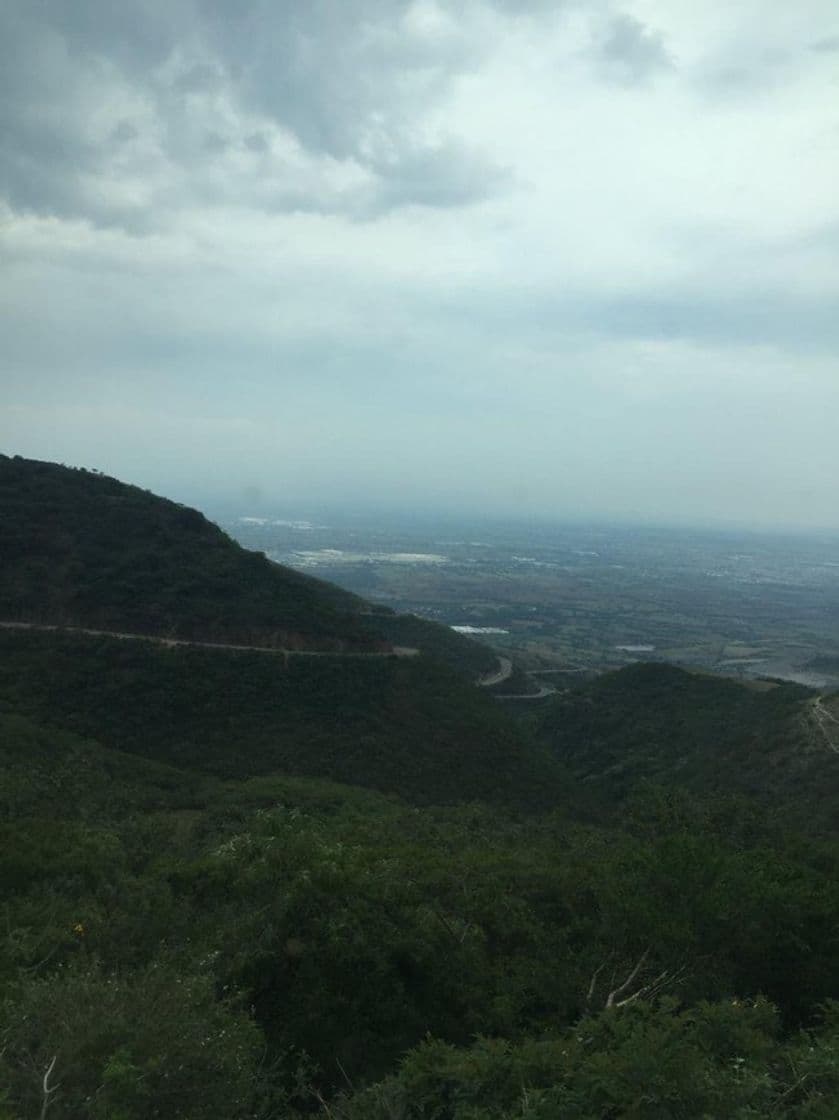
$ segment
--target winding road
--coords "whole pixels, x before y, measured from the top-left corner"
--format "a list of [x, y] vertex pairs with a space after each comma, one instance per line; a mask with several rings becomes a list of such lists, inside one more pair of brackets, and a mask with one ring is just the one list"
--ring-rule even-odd
[[412, 647], [396, 646], [386, 651], [356, 652], [313, 650], [306, 650], [172, 638], [162, 636], [86, 628], [82, 627], [7, 621], [0, 621], [0, 629], [22, 630], [44, 632], [58, 632], [131, 641], [145, 641], [168, 647], [188, 647], [232, 651], [253, 651], [280, 656], [360, 658], [412, 657], [419, 655], [420, 650]]
[[[350, 659], [381, 658], [406, 658], [418, 656], [421, 651], [415, 647], [395, 646], [387, 651], [358, 652], [306, 650], [195, 640], [73, 626], [13, 621], [0, 621], [0, 629], [74, 634], [130, 641], [150, 642], [167, 648], [184, 647], [226, 651], [241, 651], [256, 652], [283, 657], [286, 661], [291, 657], [326, 657]], [[498, 656], [498, 669], [479, 677], [476, 683], [481, 687], [488, 688], [504, 683], [512, 676], [513, 666], [511, 659]], [[524, 700], [537, 700], [555, 693], [556, 689], [541, 684], [538, 692], [529, 694], [495, 694], [496, 699]], [[832, 746], [839, 754], [839, 747]], [[832, 719], [829, 713], [824, 714]]]
[[551, 695], [556, 695], [558, 691], [557, 689], [547, 685], [540, 685], [538, 691], [534, 693], [508, 694], [494, 694], [496, 699], [503, 700], [526, 701], [533, 701], [541, 699]]
[[[513, 665], [510, 659], [498, 656], [498, 670], [485, 674], [478, 678], [477, 684], [482, 687], [492, 687], [503, 683], [511, 677], [513, 670]], [[556, 689], [548, 685], [540, 684], [538, 691], [534, 693], [520, 693], [510, 694], [494, 693], [492, 698], [500, 700], [507, 700], [526, 701], [537, 700], [556, 693]]]
[[498, 656], [498, 669], [492, 672], [484, 674], [479, 677], [477, 682], [480, 687], [492, 687], [505, 681], [511, 676], [513, 668], [512, 662], [510, 659]]

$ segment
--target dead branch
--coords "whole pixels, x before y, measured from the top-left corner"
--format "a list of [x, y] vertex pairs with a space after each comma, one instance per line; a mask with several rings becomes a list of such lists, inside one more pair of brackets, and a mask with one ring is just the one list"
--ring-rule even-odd
[[[613, 1009], [627, 1006], [641, 999], [650, 999], [658, 995], [666, 988], [678, 982], [685, 973], [685, 965], [674, 970], [665, 969], [648, 980], [643, 980], [643, 974], [651, 949], [648, 945], [623, 981], [615, 986], [616, 974], [614, 969], [609, 980], [609, 990], [602, 1008]], [[599, 977], [612, 958], [612, 954], [595, 969], [591, 977], [586, 997], [586, 1006], [591, 1009], [595, 999]]]
[[587, 1006], [590, 1006], [595, 994], [598, 979], [600, 974], [606, 966], [609, 961], [609, 957], [597, 967], [592, 975], [586, 998], [586, 1002]]
[[[618, 997], [628, 990], [634, 982], [646, 962], [650, 951], [648, 946], [644, 951], [634, 967], [624, 981], [616, 988], [610, 991], [605, 1004], [606, 1008], [610, 1008], [616, 1005]], [[617, 1004], [619, 1006], [624, 1005], [628, 1000]]]
[[666, 987], [676, 982], [684, 974], [684, 966], [673, 972], [666, 969], [648, 983], [642, 986], [623, 1000], [619, 1000], [614, 1003], [615, 1007], [625, 1006], [641, 998], [651, 998], [658, 994]]
[[40, 1114], [40, 1120], [45, 1120], [49, 1108], [54, 1101], [55, 1095], [60, 1087], [60, 1085], [50, 1085], [50, 1078], [54, 1070], [57, 1059], [57, 1053], [52, 1058], [47, 1068], [44, 1073], [42, 1083], [42, 1104]]

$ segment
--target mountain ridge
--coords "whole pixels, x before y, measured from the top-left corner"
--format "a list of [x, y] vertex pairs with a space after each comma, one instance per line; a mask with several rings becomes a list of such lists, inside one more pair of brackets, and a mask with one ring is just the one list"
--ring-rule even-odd
[[0, 455], [0, 620], [250, 646], [331, 651], [390, 652], [394, 646], [421, 646], [475, 677], [496, 663], [491, 650], [435, 624], [380, 608], [337, 586], [271, 561], [263, 554], [245, 549], [198, 511], [98, 472], [42, 461]]
[[395, 794], [417, 803], [450, 803], [475, 799], [546, 807], [562, 799], [563, 769], [473, 683], [496, 659], [493, 652], [432, 622], [376, 610], [359, 597], [246, 551], [198, 512], [99, 474], [40, 462], [0, 458], [0, 622], [0, 710], [94, 741], [105, 747], [201, 774], [238, 780], [274, 772], [338, 781]]
[[828, 710], [814, 704], [815, 692], [803, 686], [781, 681], [745, 682], [659, 663], [633, 664], [558, 695], [541, 711], [535, 721], [537, 738], [561, 760], [576, 778], [597, 791], [607, 803], [618, 806], [644, 782], [679, 786], [699, 796], [736, 793], [756, 798], [766, 804], [793, 804], [819, 821], [836, 827], [834, 805], [839, 804], [839, 754], [828, 740], [822, 720], [833, 719]]

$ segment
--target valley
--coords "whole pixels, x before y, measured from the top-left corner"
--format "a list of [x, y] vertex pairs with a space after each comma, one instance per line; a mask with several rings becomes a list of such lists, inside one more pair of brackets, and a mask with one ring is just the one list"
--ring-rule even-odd
[[415, 524], [393, 517], [375, 522], [324, 515], [313, 522], [243, 515], [224, 518], [225, 526], [239, 541], [303, 572], [317, 574], [371, 600], [468, 632], [530, 671], [593, 674], [641, 660], [662, 661], [744, 679], [778, 678], [820, 689], [839, 686], [839, 540], [824, 536], [796, 537], [754, 533], [482, 521]]

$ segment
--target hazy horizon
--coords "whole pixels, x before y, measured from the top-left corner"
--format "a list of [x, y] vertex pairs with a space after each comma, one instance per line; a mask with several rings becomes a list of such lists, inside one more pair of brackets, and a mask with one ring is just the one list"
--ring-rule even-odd
[[383, 513], [754, 531], [838, 532], [839, 419], [839, 11], [825, 0], [737, 9], [722, 3], [513, 0], [316, 0], [310, 3], [224, 0], [10, 2], [0, 15], [0, 445], [4, 452], [93, 468], [201, 508], [296, 510], [334, 508]]
[[[839, 545], [839, 529], [832, 526], [749, 522], [741, 520], [648, 517], [625, 510], [611, 514], [555, 509], [540, 512], [521, 508], [484, 510], [465, 504], [405, 505], [367, 500], [351, 494], [343, 501], [334, 495], [312, 496], [307, 500], [295, 499], [278, 489], [255, 493], [253, 488], [208, 491], [193, 483], [152, 484], [146, 479], [121, 476], [89, 464], [65, 461], [60, 465], [107, 474], [122, 482], [154, 493], [159, 497], [193, 507], [217, 524], [228, 525], [239, 520], [308, 521], [317, 529], [348, 528], [355, 523], [367, 532], [377, 525], [388, 531], [459, 532], [521, 529], [522, 539], [529, 531], [569, 531], [662, 533], [684, 535], [754, 538], [765, 541], [793, 539]], [[0, 448], [0, 454], [14, 455], [21, 453]]]
[[378, 521], [386, 526], [462, 530], [484, 526], [510, 529], [520, 526], [525, 534], [528, 530], [575, 529], [647, 533], [702, 534], [748, 538], [799, 538], [839, 543], [839, 527], [827, 525], [763, 523], [746, 520], [657, 518], [625, 511], [593, 513], [574, 512], [570, 510], [526, 511], [519, 509], [482, 511], [473, 507], [416, 506], [407, 508], [385, 503], [312, 501], [299, 503], [261, 498], [255, 501], [235, 496], [229, 499], [195, 491], [194, 497], [165, 495], [196, 506], [212, 519], [228, 520], [245, 518], [311, 521], [324, 528], [356, 522], [368, 528]]

